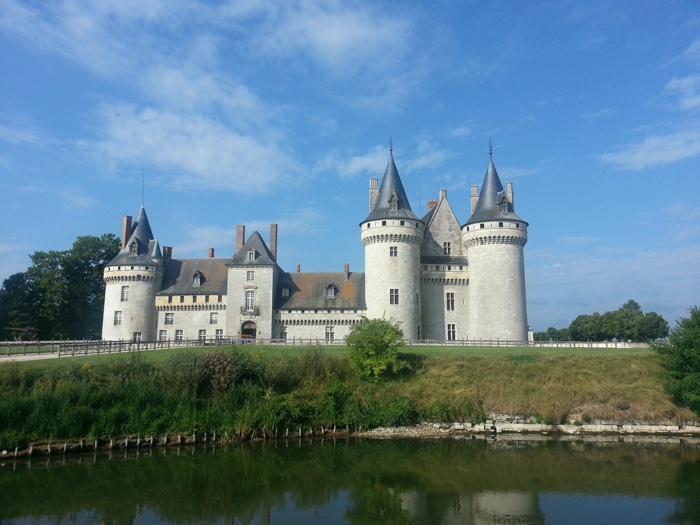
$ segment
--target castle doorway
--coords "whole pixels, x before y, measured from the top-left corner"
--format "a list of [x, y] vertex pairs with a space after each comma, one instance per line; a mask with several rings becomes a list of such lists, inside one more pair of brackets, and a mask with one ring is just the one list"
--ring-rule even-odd
[[242, 324], [241, 331], [241, 337], [246, 338], [255, 339], [257, 331], [256, 323], [252, 321], [247, 321]]

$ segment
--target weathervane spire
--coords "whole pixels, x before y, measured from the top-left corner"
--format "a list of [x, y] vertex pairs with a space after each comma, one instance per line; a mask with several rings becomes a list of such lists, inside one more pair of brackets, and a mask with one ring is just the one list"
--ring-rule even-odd
[[391, 136], [390, 139], [390, 153], [393, 153], [393, 142]]
[[493, 149], [492, 145], [491, 138], [489, 141], [489, 154], [491, 158], [492, 156]]

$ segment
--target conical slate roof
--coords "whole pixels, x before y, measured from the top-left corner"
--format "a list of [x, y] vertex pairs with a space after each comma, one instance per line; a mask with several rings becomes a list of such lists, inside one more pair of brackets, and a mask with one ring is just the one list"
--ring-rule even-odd
[[[266, 244], [258, 232], [255, 231], [232, 258], [226, 266], [237, 266], [241, 265], [248, 266], [277, 266], [275, 259], [269, 250]], [[249, 255], [250, 251], [254, 253], [252, 260]]]
[[[393, 151], [391, 148], [389, 159], [378, 194], [374, 208], [363, 222], [371, 220], [396, 218], [405, 219], [419, 219], [412, 211], [393, 158]], [[391, 204], [393, 199], [397, 202], [394, 210]]]
[[[131, 234], [125, 246], [107, 266], [123, 265], [127, 264], [134, 265], [153, 264], [158, 260], [162, 260], [162, 255], [158, 241], [154, 238], [144, 206], [142, 204], [135, 219], [132, 223]], [[132, 246], [135, 242], [136, 248], [135, 253], [132, 253]]]
[[465, 225], [480, 222], [495, 220], [515, 220], [523, 222], [515, 213], [512, 205], [509, 201], [506, 193], [503, 189], [503, 187], [490, 154], [489, 164], [483, 181], [476, 207], [472, 215]]

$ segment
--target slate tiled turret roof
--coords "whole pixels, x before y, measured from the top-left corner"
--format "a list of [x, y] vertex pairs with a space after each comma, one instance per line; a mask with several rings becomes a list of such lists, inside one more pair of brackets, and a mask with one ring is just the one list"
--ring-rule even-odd
[[158, 241], [154, 237], [143, 205], [142, 205], [132, 226], [131, 234], [128, 239], [125, 246], [107, 266], [127, 265], [136, 265], [153, 264], [163, 259]]
[[[393, 150], [391, 149], [388, 163], [385, 171], [374, 207], [364, 222], [371, 220], [399, 218], [402, 219], [419, 219], [412, 211], [393, 158]], [[396, 204], [392, 207], [391, 200], [395, 200]]]
[[[228, 263], [227, 266], [278, 266], [274, 257], [258, 232], [256, 230], [243, 245]], [[251, 251], [255, 254], [253, 260], [248, 256]]]
[[489, 164], [483, 181], [476, 207], [472, 215], [465, 225], [486, 221], [499, 220], [513, 220], [524, 222], [514, 211], [513, 206], [509, 201], [506, 193], [503, 189], [503, 187], [490, 154]]

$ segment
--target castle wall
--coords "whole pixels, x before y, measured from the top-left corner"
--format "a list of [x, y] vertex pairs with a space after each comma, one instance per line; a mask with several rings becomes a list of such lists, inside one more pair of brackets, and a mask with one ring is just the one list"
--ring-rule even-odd
[[[161, 284], [162, 274], [158, 265], [147, 265], [143, 266], [127, 266], [105, 267], [104, 278], [106, 282], [102, 338], [106, 340], [133, 340], [136, 334], [144, 341], [151, 341], [156, 339], [156, 311], [154, 307], [155, 294]], [[125, 300], [122, 294], [123, 287], [129, 287]], [[119, 323], [115, 322], [119, 311]]]
[[[160, 296], [156, 298], [157, 322], [156, 336], [158, 340], [195, 340], [200, 338], [213, 339], [218, 335], [222, 337], [229, 336], [226, 332], [226, 313], [225, 296], [221, 297], [222, 301], [218, 302], [218, 296], [192, 295], [176, 296]], [[222, 330], [218, 334], [216, 330]]]
[[[274, 267], [249, 265], [251, 266], [231, 267], [228, 273], [227, 308], [226, 335], [235, 336], [242, 333], [243, 323], [255, 323], [256, 338], [271, 339], [277, 336], [273, 333], [274, 305], [277, 289], [278, 270]], [[246, 294], [253, 294], [254, 305], [246, 304]], [[254, 272], [253, 280], [248, 280], [248, 272]]]
[[317, 339], [322, 342], [327, 340], [342, 341], [349, 333], [352, 325], [358, 323], [366, 312], [362, 310], [341, 311], [337, 310], [318, 310], [314, 311], [304, 310], [294, 310], [290, 312], [286, 310], [279, 310], [275, 320], [273, 332], [277, 334], [276, 338], [289, 340], [298, 339]]
[[[437, 265], [442, 269], [438, 271], [432, 270], [426, 270], [427, 266], [434, 269], [436, 265], [424, 265], [420, 279], [421, 287], [422, 311], [422, 339], [447, 340], [451, 338], [455, 340], [469, 338], [469, 323], [470, 315], [468, 275], [467, 270], [457, 271], [458, 266], [454, 266], [454, 270], [447, 271], [447, 265]], [[448, 334], [448, 325], [453, 325], [453, 331]], [[453, 294], [449, 303], [447, 294]]]

